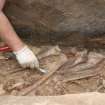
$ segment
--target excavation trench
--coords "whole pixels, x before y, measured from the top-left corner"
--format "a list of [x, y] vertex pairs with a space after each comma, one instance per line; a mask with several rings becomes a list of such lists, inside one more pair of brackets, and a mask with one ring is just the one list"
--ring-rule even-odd
[[0, 95], [4, 95], [23, 96], [54, 96], [70, 94], [76, 94], [90, 92], [100, 92], [104, 93], [105, 91], [105, 57], [104, 59], [105, 54], [105, 50], [103, 49], [97, 49], [91, 50], [74, 46], [72, 47], [68, 46], [48, 45], [35, 46], [27, 44], [29, 45], [29, 46], [37, 56], [40, 62], [40, 67], [46, 70], [48, 72], [44, 74], [34, 68], [34, 70], [26, 69], [22, 69], [17, 62], [11, 52], [4, 53], [0, 53]]
[[[37, 56], [40, 62], [40, 67], [46, 70], [45, 74], [36, 69], [30, 70], [29, 68], [25, 69], [22, 69], [11, 52], [3, 53], [0, 52], [0, 96], [8, 95], [15, 96], [19, 96], [21, 98], [15, 97], [8, 97], [8, 96], [4, 98], [0, 97], [0, 104], [8, 105], [9, 102], [10, 105], [15, 104], [20, 102], [20, 105], [35, 105], [66, 105], [64, 104], [71, 105], [93, 105], [91, 104], [99, 105], [105, 102], [104, 96], [105, 88], [105, 28], [105, 21], [104, 17], [105, 9], [105, 4], [104, 0], [100, 0], [87, 1], [81, 0], [77, 1], [69, 0], [55, 0], [51, 1], [45, 0], [21, 0], [21, 2], [16, 0], [7, 0], [6, 7], [4, 11], [13, 25], [16, 31], [20, 37], [24, 39], [24, 40], [32, 50]], [[33, 95], [35, 97], [29, 97]], [[22, 96], [28, 96], [26, 97], [21, 97]], [[0, 46], [2, 45], [0, 42]]]

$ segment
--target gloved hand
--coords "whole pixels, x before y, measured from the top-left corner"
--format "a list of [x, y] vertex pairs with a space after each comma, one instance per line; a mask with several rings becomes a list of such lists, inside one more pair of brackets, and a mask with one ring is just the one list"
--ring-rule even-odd
[[13, 52], [16, 56], [16, 58], [19, 64], [24, 68], [29, 68], [33, 69], [36, 68], [34, 67], [39, 68], [39, 63], [37, 58], [30, 49], [26, 46], [25, 47], [18, 51], [14, 52]]

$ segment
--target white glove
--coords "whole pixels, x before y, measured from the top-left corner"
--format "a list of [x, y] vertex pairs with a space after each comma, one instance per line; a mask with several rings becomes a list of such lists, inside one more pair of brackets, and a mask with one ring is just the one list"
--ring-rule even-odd
[[14, 52], [13, 52], [16, 56], [16, 58], [19, 64], [24, 68], [29, 68], [34, 69], [35, 68], [39, 68], [39, 63], [37, 58], [31, 50], [26, 46], [25, 47], [18, 51]]

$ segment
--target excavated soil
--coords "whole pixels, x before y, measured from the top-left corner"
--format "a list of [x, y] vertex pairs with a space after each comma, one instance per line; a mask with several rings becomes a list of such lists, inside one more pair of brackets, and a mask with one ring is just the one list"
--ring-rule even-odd
[[[96, 51], [88, 51], [83, 49], [78, 49], [74, 47], [59, 47], [62, 49], [61, 52], [56, 55], [53, 55], [53, 53], [50, 55], [46, 57], [42, 57], [42, 59], [40, 59], [40, 66], [48, 70], [52, 70], [56, 68], [57, 69], [53, 75], [49, 76], [46, 80], [42, 82], [33, 89], [31, 93], [27, 94], [28, 95], [38, 95], [42, 96], [57, 95], [61, 95], [74, 93], [91, 92], [97, 92], [95, 91], [101, 92], [105, 92], [105, 69], [104, 64], [105, 66], [104, 55], [105, 51], [101, 49], [100, 51], [94, 50]], [[21, 91], [22, 91], [30, 87], [31, 86], [36, 84], [44, 78], [46, 74], [44, 74], [39, 71], [34, 69], [35, 70], [26, 69], [22, 69], [14, 58], [4, 59], [11, 56], [10, 53], [4, 53], [6, 54], [1, 53], [0, 56], [0, 95], [21, 95]], [[30, 46], [35, 53], [35, 50], [38, 54], [40, 51], [40, 50], [41, 49], [46, 48], [46, 46], [40, 47], [40, 48], [39, 50], [37, 47], [37, 49], [31, 46]], [[88, 62], [87, 61], [87, 59], [83, 59], [87, 56], [89, 61], [89, 59], [92, 59]], [[78, 60], [80, 60], [76, 64], [74, 62]], [[62, 64], [61, 62], [61, 58], [62, 60], [63, 63]], [[61, 63], [61, 66], [58, 66], [60, 63]], [[63, 62], [63, 58], [64, 60], [66, 62]], [[89, 63], [91, 60], [93, 62]], [[89, 67], [89, 64], [92, 64], [92, 66], [90, 65]], [[82, 58], [82, 62], [80, 59]], [[50, 73], [51, 71], [47, 72]], [[83, 55], [83, 56], [81, 55], [82, 53]], [[56, 67], [57, 64], [58, 67]], [[1, 57], [3, 56], [4, 58]]]

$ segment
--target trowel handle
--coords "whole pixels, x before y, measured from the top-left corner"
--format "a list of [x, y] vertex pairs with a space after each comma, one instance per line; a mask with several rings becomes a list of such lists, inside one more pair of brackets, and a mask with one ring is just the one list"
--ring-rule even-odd
[[8, 52], [12, 51], [12, 49], [6, 45], [5, 46], [1, 46], [0, 48], [0, 52]]

